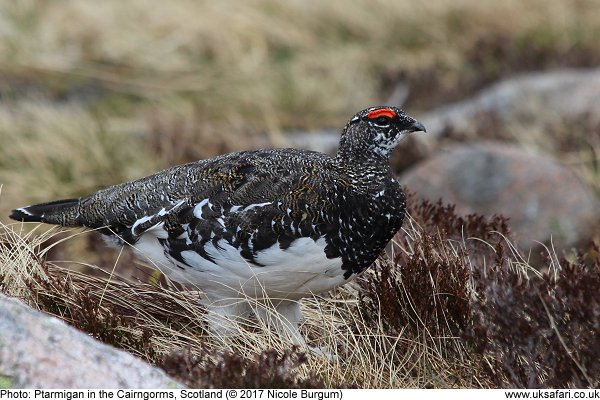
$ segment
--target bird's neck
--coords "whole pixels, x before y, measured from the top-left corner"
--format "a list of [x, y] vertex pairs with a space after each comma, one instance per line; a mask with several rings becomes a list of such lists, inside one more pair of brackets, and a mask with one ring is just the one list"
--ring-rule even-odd
[[376, 152], [370, 149], [364, 149], [364, 151], [354, 151], [350, 152], [340, 149], [336, 156], [336, 162], [355, 183], [370, 186], [378, 186], [388, 181], [392, 174], [389, 162], [390, 158], [389, 154]]

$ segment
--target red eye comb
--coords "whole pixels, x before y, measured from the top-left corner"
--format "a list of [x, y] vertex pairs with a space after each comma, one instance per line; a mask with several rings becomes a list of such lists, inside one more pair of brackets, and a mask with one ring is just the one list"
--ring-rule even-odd
[[396, 112], [391, 109], [387, 108], [382, 108], [374, 110], [368, 113], [367, 116], [370, 119], [374, 119], [383, 116], [390, 118], [394, 118], [398, 114]]

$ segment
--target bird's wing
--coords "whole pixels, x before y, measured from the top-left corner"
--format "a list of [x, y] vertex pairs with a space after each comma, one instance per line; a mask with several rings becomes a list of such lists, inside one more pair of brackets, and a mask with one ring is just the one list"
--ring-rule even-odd
[[333, 220], [335, 212], [330, 194], [316, 187], [316, 182], [311, 181], [311, 176], [300, 172], [290, 172], [286, 175], [274, 177], [271, 173], [261, 176], [254, 174], [233, 192], [217, 192], [212, 196], [203, 196], [196, 198], [192, 205], [180, 211], [177, 216], [176, 228], [168, 239], [170, 253], [175, 256], [184, 251], [192, 250], [206, 258], [211, 256], [204, 252], [207, 244], [212, 244], [212, 248], [219, 248], [226, 244], [239, 250], [240, 254], [248, 261], [257, 263], [256, 256], [260, 251], [270, 248], [276, 244], [284, 251], [298, 238], [310, 238], [315, 241], [333, 229]]
[[81, 200], [80, 217], [81, 224], [90, 227], [103, 228], [102, 233], [115, 235], [125, 242], [135, 243], [142, 234], [151, 232], [160, 239], [167, 239], [174, 244], [200, 244], [209, 240], [217, 241], [222, 239], [237, 246], [248, 246], [248, 255], [271, 245], [277, 240], [286, 246], [298, 237], [316, 237], [328, 230], [327, 221], [323, 218], [325, 210], [332, 207], [331, 193], [322, 189], [324, 176], [330, 179], [333, 172], [328, 170], [327, 156], [312, 154], [308, 161], [296, 151], [236, 153], [204, 162], [182, 165], [140, 180], [105, 189]]

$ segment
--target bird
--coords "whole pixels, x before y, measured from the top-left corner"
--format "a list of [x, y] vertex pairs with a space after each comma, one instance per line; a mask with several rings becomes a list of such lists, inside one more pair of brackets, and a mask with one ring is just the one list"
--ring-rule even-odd
[[401, 185], [393, 175], [390, 165], [390, 152], [411, 132], [426, 131], [424, 125], [394, 106], [378, 106], [365, 109], [355, 114], [342, 129], [337, 153], [333, 156], [313, 151], [290, 148], [247, 150], [175, 166], [140, 179], [108, 187], [86, 196], [31, 205], [13, 210], [9, 218], [24, 222], [38, 222], [69, 227], [83, 227], [98, 230], [109, 244], [119, 246], [130, 245], [138, 256], [175, 281], [193, 285], [203, 291], [209, 330], [220, 337], [235, 334], [237, 323], [252, 314], [295, 344], [306, 344], [299, 329], [302, 318], [299, 299], [325, 292], [350, 282], [372, 265], [387, 244], [400, 229], [406, 212], [406, 199]]

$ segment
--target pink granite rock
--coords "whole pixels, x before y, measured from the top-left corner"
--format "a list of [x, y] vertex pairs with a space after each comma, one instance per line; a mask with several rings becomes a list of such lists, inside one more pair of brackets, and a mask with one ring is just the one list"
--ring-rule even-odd
[[5, 386], [8, 381], [8, 388], [182, 388], [182, 385], [171, 379], [161, 370], [152, 366], [124, 351], [118, 350], [99, 342], [55, 318], [32, 309], [15, 299], [6, 297], [0, 292], [0, 376]]
[[560, 247], [568, 246], [586, 238], [600, 223], [600, 204], [592, 192], [578, 177], [574, 171], [550, 157], [529, 152], [519, 147], [494, 143], [483, 143], [472, 145], [460, 145], [434, 155], [405, 173], [399, 180], [420, 197], [436, 201], [441, 198], [445, 203], [455, 204], [458, 212], [463, 214], [476, 213], [485, 215], [502, 214], [510, 218], [509, 224], [520, 247], [526, 249], [534, 247], [537, 242], [549, 242], [551, 236], [553, 242]]

